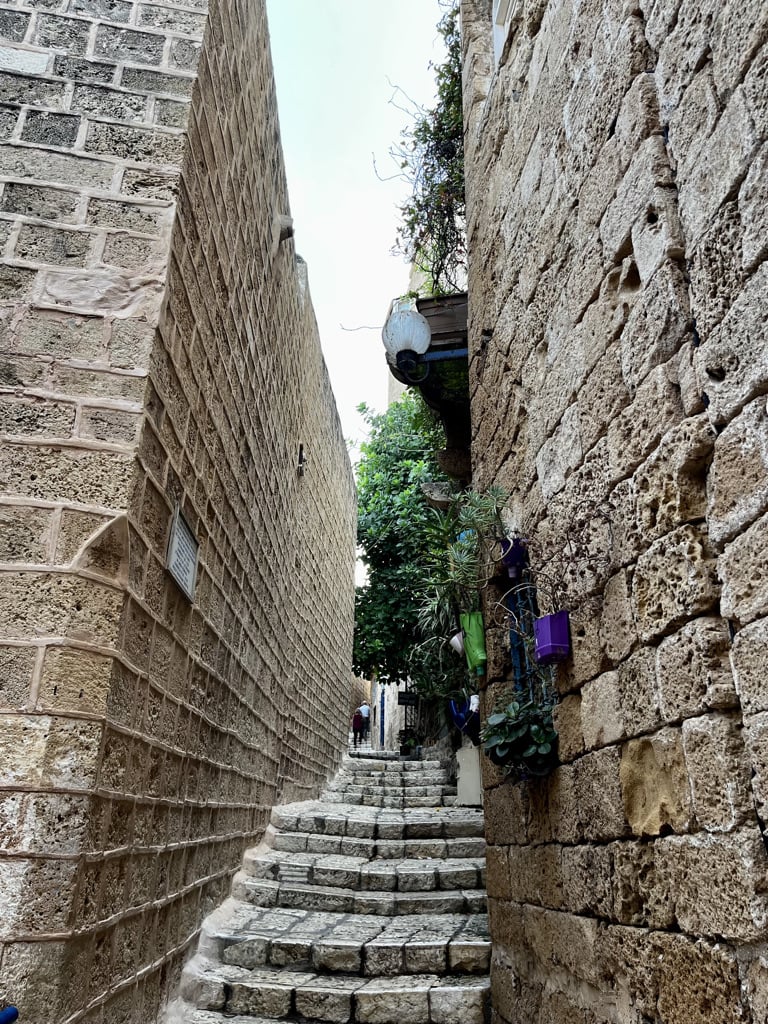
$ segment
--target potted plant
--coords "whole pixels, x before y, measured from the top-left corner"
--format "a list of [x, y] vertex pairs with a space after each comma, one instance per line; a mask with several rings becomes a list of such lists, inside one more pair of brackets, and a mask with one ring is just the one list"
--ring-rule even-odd
[[436, 512], [435, 535], [443, 539], [433, 563], [429, 566], [420, 615], [420, 628], [426, 637], [439, 636], [455, 650], [465, 654], [467, 667], [472, 675], [484, 675], [486, 660], [483, 619], [481, 609], [481, 593], [497, 574], [503, 528], [501, 515], [507, 496], [501, 488], [490, 488], [486, 493], [467, 490], [456, 495], [449, 508]]
[[558, 763], [557, 752], [557, 733], [554, 727], [551, 703], [525, 697], [516, 693], [511, 698], [507, 697], [496, 707], [487, 720], [481, 734], [483, 750], [493, 763], [520, 777], [548, 775]]
[[404, 729], [399, 731], [400, 752], [401, 757], [413, 760], [414, 759], [419, 760], [419, 741], [417, 736], [413, 730], [409, 729]]

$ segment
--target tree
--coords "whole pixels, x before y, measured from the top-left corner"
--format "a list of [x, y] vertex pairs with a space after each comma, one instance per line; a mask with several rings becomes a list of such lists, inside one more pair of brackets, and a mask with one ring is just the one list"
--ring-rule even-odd
[[397, 249], [428, 277], [430, 294], [438, 295], [462, 290], [466, 261], [464, 164], [461, 64], [461, 44], [459, 24], [459, 6], [456, 0], [447, 0], [445, 12], [437, 27], [445, 42], [446, 60], [434, 66], [438, 101], [433, 109], [418, 108], [413, 126], [402, 133], [400, 142], [391, 152], [403, 175], [412, 186], [412, 194], [400, 208], [403, 219], [397, 238]]
[[448, 481], [437, 465], [435, 453], [442, 445], [440, 425], [420, 397], [408, 393], [380, 416], [363, 406], [359, 407], [371, 429], [368, 441], [363, 444], [357, 471], [358, 493], [358, 542], [368, 574], [367, 584], [356, 589], [356, 615], [353, 662], [356, 673], [386, 681], [410, 680], [428, 690], [441, 671], [433, 656], [421, 655], [418, 622], [419, 612], [435, 551], [445, 546], [439, 519], [427, 503], [420, 484], [430, 481]]

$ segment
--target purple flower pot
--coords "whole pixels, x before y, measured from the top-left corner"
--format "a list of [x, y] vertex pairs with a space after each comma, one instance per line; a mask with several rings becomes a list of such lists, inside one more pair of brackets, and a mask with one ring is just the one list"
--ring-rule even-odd
[[535, 648], [534, 652], [536, 661], [543, 664], [549, 664], [565, 660], [570, 652], [569, 619], [567, 610], [563, 610], [554, 614], [541, 617], [534, 620]]

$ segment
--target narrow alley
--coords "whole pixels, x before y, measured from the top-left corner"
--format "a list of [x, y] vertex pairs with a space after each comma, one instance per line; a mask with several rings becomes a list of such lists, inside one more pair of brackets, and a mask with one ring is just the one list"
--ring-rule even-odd
[[276, 807], [264, 841], [245, 855], [230, 898], [204, 921], [198, 952], [183, 971], [180, 1002], [170, 1009], [169, 1024], [218, 1024], [226, 1020], [252, 1024], [298, 1017], [331, 1024], [388, 1024], [399, 1020], [414, 1024], [482, 1024], [487, 1019], [490, 953], [484, 890], [485, 869], [482, 811], [457, 806], [446, 768], [438, 760], [411, 761], [371, 756], [348, 756], [320, 799]]

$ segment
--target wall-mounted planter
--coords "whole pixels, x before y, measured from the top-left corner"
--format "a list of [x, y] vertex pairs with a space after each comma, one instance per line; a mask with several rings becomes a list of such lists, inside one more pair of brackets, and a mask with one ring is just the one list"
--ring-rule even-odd
[[549, 664], [565, 660], [570, 653], [569, 616], [565, 609], [554, 614], [545, 616], [535, 619], [534, 626], [535, 647], [534, 652], [536, 661], [542, 664]]
[[484, 675], [487, 660], [483, 620], [481, 612], [473, 612], [460, 614], [460, 622], [464, 636], [464, 651], [470, 672], [479, 675]]
[[515, 580], [520, 579], [522, 572], [528, 565], [528, 557], [527, 548], [520, 538], [513, 538], [512, 540], [505, 538], [501, 541], [502, 555], [501, 560], [506, 569], [510, 579]]
[[449, 641], [451, 648], [458, 654], [464, 654], [464, 636], [463, 631], [458, 631]]

